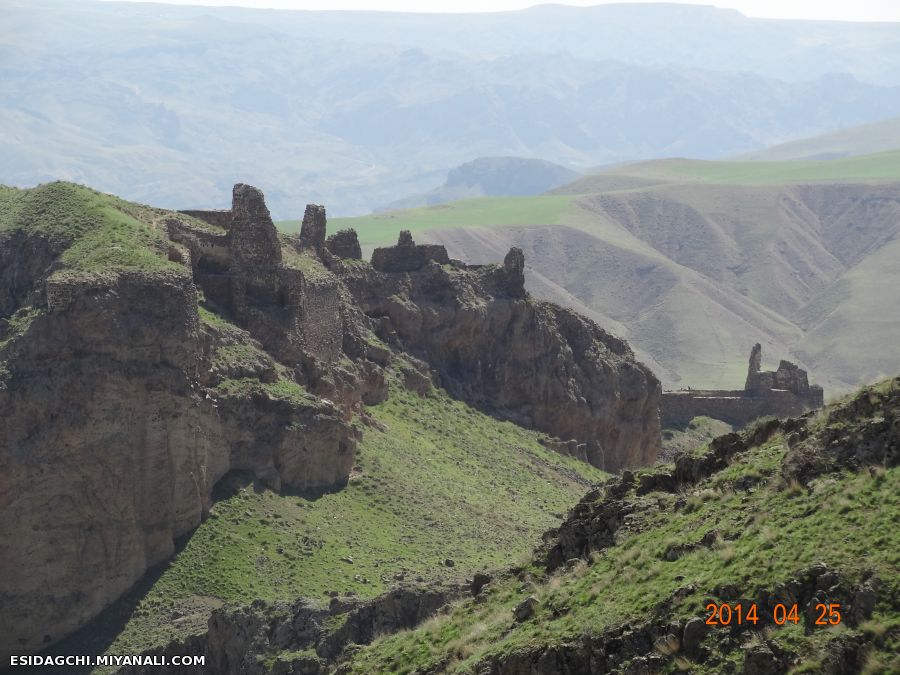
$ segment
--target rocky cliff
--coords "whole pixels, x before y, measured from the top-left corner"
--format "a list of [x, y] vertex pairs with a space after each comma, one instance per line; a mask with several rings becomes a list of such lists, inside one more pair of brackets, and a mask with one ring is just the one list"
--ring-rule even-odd
[[[64, 258], [77, 244], [66, 231], [42, 232], [28, 223], [0, 234], [0, 269], [4, 270], [5, 311], [0, 334], [0, 487], [0, 652], [31, 651], [53, 643], [87, 621], [134, 583], [148, 568], [172, 555], [175, 539], [195, 529], [207, 511], [214, 485], [231, 470], [249, 471], [274, 488], [302, 491], [336, 488], [345, 483], [353, 463], [356, 433], [338, 406], [304, 391], [290, 371], [264, 352], [248, 333], [199, 308], [197, 287], [190, 266], [162, 261], [158, 268], [132, 269], [114, 265], [97, 273]], [[51, 186], [43, 191], [46, 199], [63, 199], [74, 186]], [[159, 256], [168, 252], [160, 238]]]
[[189, 533], [205, 517], [217, 482], [233, 471], [248, 472], [273, 489], [300, 491], [339, 489], [350, 476], [358, 433], [351, 423], [366, 405], [387, 397], [385, 370], [403, 352], [410, 388], [438, 385], [495, 415], [545, 431], [580, 457], [609, 470], [653, 461], [659, 444], [659, 383], [622, 342], [572, 312], [530, 299], [523, 289], [523, 254], [514, 248], [502, 265], [466, 266], [433, 247], [417, 247], [409, 237], [370, 264], [357, 260], [359, 247], [353, 232], [326, 241], [324, 208], [308, 207], [300, 238], [278, 234], [259, 189], [236, 184], [231, 210], [179, 214], [133, 205], [71, 185], [55, 184], [28, 191], [3, 192], [10, 209], [0, 228], [0, 499], [0, 653], [27, 652], [52, 644], [94, 616], [154, 565], [172, 555], [175, 539]]
[[340, 276], [382, 340], [398, 349], [409, 352], [429, 364], [443, 386], [454, 395], [508, 420], [544, 431], [563, 440], [576, 440], [575, 453], [590, 463], [610, 471], [654, 461], [659, 445], [659, 383], [647, 368], [636, 362], [628, 345], [572, 311], [553, 304], [535, 301], [524, 291], [524, 257], [520, 249], [512, 248], [502, 265], [469, 266], [447, 259], [443, 246], [416, 246], [405, 232], [396, 247], [375, 250], [372, 266], [349, 266]]

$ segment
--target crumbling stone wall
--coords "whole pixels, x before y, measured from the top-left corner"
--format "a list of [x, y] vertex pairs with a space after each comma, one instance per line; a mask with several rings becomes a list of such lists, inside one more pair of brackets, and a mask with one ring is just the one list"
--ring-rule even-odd
[[319, 250], [325, 245], [326, 239], [326, 230], [327, 224], [325, 207], [321, 205], [309, 204], [306, 208], [302, 222], [299, 238], [300, 248], [311, 248]]
[[761, 371], [761, 345], [756, 343], [751, 352], [744, 390], [688, 390], [663, 393], [661, 405], [662, 426], [667, 428], [684, 427], [696, 416], [707, 416], [740, 427], [762, 416], [774, 415], [778, 417], [795, 416], [823, 405], [824, 393], [821, 387], [809, 384], [806, 371], [783, 359], [776, 371]]
[[67, 277], [60, 275], [47, 279], [46, 290], [47, 306], [50, 311], [61, 311], [69, 308], [73, 303], [76, 298], [83, 294], [84, 280], [77, 277]]
[[264, 200], [263, 193], [257, 188], [244, 184], [236, 184], [233, 189], [233, 197], [232, 210], [233, 218], [230, 228], [230, 248], [235, 267], [247, 270], [258, 266], [271, 267], [280, 265], [282, 259], [281, 244], [276, 229]]
[[312, 277], [306, 279], [306, 291], [303, 295], [301, 321], [301, 328], [303, 335], [303, 342], [307, 352], [319, 359], [328, 362], [333, 362], [340, 357], [343, 338], [343, 328], [340, 307], [340, 298], [337, 280], [332, 277]]
[[790, 391], [798, 396], [803, 397], [809, 393], [810, 387], [806, 371], [788, 361], [781, 360], [777, 371], [761, 371], [761, 345], [757, 343], [751, 353], [745, 387], [745, 391], [760, 394], [773, 389]]
[[[326, 248], [326, 215], [324, 206], [311, 204], [306, 207], [300, 236], [292, 240], [280, 237], [268, 211], [261, 191], [249, 185], [237, 184], [233, 190], [232, 209], [225, 210], [181, 212], [222, 228], [221, 232], [210, 231], [184, 220], [170, 219], [166, 224], [170, 239], [186, 247], [191, 255], [194, 278], [209, 300], [244, 326], [281, 360], [287, 363], [299, 363], [314, 359], [331, 363], [340, 358], [343, 336], [338, 281], [323, 268], [313, 275], [284, 263], [284, 246], [328, 265], [332, 255]], [[342, 257], [362, 257], [355, 231], [343, 231], [333, 239]]]
[[[165, 220], [168, 237], [172, 241], [181, 244], [187, 248], [191, 254], [192, 266], [196, 267], [213, 265], [225, 268], [231, 262], [230, 241], [229, 235], [225, 232], [213, 232], [195, 227], [188, 222], [173, 218]], [[230, 211], [228, 211], [229, 217], [230, 222]]]
[[749, 396], [743, 391], [733, 392], [737, 394], [733, 396], [724, 395], [732, 392], [707, 392], [713, 395], [704, 395], [694, 391], [680, 392], [665, 392], [662, 399], [661, 412], [663, 426], [669, 428], [685, 427], [694, 417], [705, 416], [720, 420], [737, 427], [741, 427], [758, 418], [770, 415], [781, 417], [800, 415], [812, 407], [791, 392], [782, 390], [770, 390], [761, 395]]
[[378, 247], [373, 253], [371, 263], [374, 268], [380, 271], [396, 273], [417, 271], [425, 267], [429, 261], [434, 261], [440, 264], [449, 264], [450, 260], [445, 247], [441, 245], [419, 245], [415, 244], [409, 231], [401, 231], [397, 245], [392, 247]]
[[339, 258], [360, 260], [362, 257], [362, 252], [356, 231], [351, 228], [349, 229], [341, 230], [327, 238], [326, 243], [326, 247], [331, 253]]

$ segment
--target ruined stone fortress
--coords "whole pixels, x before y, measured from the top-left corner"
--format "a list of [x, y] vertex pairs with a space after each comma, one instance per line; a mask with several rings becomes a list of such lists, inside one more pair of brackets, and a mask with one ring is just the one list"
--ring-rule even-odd
[[[334, 273], [339, 273], [348, 261], [361, 260], [362, 252], [357, 233], [349, 228], [326, 237], [326, 214], [323, 205], [307, 204], [298, 238], [278, 234], [260, 190], [247, 184], [236, 184], [233, 190], [232, 208], [223, 210], [184, 210], [179, 212], [195, 220], [172, 218], [165, 222], [169, 238], [173, 243], [169, 257], [191, 267], [194, 279], [207, 300], [245, 326], [284, 362], [304, 364], [316, 371], [316, 364], [334, 363], [342, 354], [344, 335], [340, 286]], [[395, 273], [414, 272], [433, 262], [465, 269], [479, 268], [449, 258], [444, 245], [416, 245], [409, 232], [403, 231], [396, 246], [376, 248], [370, 265], [377, 271]], [[524, 297], [524, 268], [506, 261], [514, 266], [512, 296]]]
[[[193, 267], [195, 280], [207, 299], [236, 318], [242, 325], [253, 326], [252, 332], [285, 362], [304, 362], [315, 371], [317, 363], [332, 363], [341, 355], [343, 338], [340, 291], [335, 275], [348, 261], [361, 260], [362, 254], [356, 231], [347, 229], [326, 237], [326, 216], [324, 206], [307, 205], [299, 235], [291, 246], [283, 246], [259, 189], [240, 183], [234, 187], [231, 210], [187, 210], [182, 212], [212, 227], [203, 228], [187, 220], [173, 219], [167, 222], [169, 238], [176, 246], [169, 255]], [[739, 427], [765, 415], [796, 415], [823, 405], [823, 388], [809, 384], [806, 371], [784, 360], [775, 371], [761, 371], [761, 347], [758, 343], [752, 350], [746, 382], [743, 390], [686, 390], [663, 392], [659, 413], [663, 427], [684, 427], [696, 416], [709, 416]], [[402, 231], [395, 246], [375, 248], [370, 262], [373, 270], [389, 273], [408, 273], [422, 270], [431, 263], [475, 271], [481, 267], [450, 259], [444, 245], [416, 245], [409, 231]], [[523, 258], [520, 249], [512, 249], [504, 261], [504, 295], [515, 298], [525, 298]]]
[[[264, 343], [282, 358], [295, 362], [310, 356], [326, 362], [336, 359], [341, 350], [342, 327], [339, 306], [338, 286], [332, 277], [304, 270], [301, 254], [283, 247], [260, 190], [248, 185], [239, 184], [234, 186], [232, 208], [228, 210], [189, 211], [182, 212], [214, 227], [203, 229], [186, 220], [172, 219], [166, 223], [170, 240], [183, 246], [175, 255], [188, 256], [195, 280], [207, 299], [236, 318], [241, 324], [255, 327], [254, 333], [268, 336]], [[310, 204], [305, 211], [299, 247], [315, 249], [318, 254], [325, 246], [325, 207]]]
[[[316, 275], [309, 268], [297, 270], [285, 253], [260, 191], [249, 185], [239, 184], [234, 187], [232, 208], [225, 210], [184, 210], [180, 212], [214, 227], [209, 229], [198, 228], [184, 221], [173, 219], [167, 223], [169, 238], [188, 249], [169, 253], [194, 267], [197, 279], [209, 299], [241, 318], [249, 311], [247, 296], [253, 296], [255, 306], [279, 304], [285, 308], [296, 308], [289, 319], [299, 328], [305, 318], [311, 323], [334, 321], [336, 305], [325, 300], [317, 306], [308, 305], [311, 297], [326, 298], [332, 289], [316, 283]], [[353, 229], [342, 230], [326, 238], [326, 216], [324, 206], [310, 204], [306, 208], [298, 241], [300, 252], [307, 249], [330, 270], [335, 271], [342, 265], [341, 260], [362, 260], [362, 253], [357, 234]], [[396, 246], [375, 248], [371, 261], [372, 268], [382, 272], [399, 273], [419, 271], [431, 262], [469, 269], [482, 268], [450, 259], [444, 245], [414, 243], [410, 231], [401, 231]], [[524, 263], [520, 249], [512, 249], [505, 262], [507, 268], [514, 267], [518, 281], [524, 282]], [[333, 356], [333, 345], [326, 340], [311, 345], [326, 359]], [[304, 289], [304, 284], [318, 285], [315, 289]], [[272, 287], [278, 287], [278, 293], [273, 296]]]
[[744, 390], [686, 390], [663, 392], [661, 404], [661, 419], [663, 428], [683, 428], [696, 416], [712, 417], [738, 427], [743, 426], [755, 419], [769, 415], [781, 417], [799, 414], [823, 406], [823, 389], [817, 385], [809, 385], [807, 372], [789, 361], [781, 360], [777, 371], [761, 371], [761, 345], [756, 343], [751, 352]]

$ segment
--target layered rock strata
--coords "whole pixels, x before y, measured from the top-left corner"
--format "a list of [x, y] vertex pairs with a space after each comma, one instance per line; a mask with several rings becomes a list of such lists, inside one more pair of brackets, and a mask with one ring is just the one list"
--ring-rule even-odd
[[210, 377], [216, 350], [228, 340], [198, 320], [196, 290], [188, 272], [157, 274], [123, 273], [47, 281], [49, 307], [34, 317], [24, 335], [5, 348], [8, 372], [0, 389], [0, 475], [4, 476], [0, 497], [0, 589], [2, 650], [32, 650], [53, 642], [91, 618], [128, 588], [150, 567], [172, 555], [175, 539], [192, 531], [206, 514], [214, 484], [231, 469], [249, 470], [276, 488], [303, 490], [337, 487], [345, 483], [353, 462], [356, 435], [337, 408], [315, 398], [291, 400], [269, 392], [264, 379], [277, 379], [273, 363], [264, 364], [257, 380], [241, 372], [248, 391], [218, 391], [216, 381], [232, 373]]

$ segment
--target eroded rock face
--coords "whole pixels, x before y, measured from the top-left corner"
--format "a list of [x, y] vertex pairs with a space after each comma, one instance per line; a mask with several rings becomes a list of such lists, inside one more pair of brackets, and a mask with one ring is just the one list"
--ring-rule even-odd
[[[443, 265], [433, 262], [406, 274], [359, 267], [347, 270], [340, 276], [382, 340], [422, 359], [437, 373], [441, 385], [453, 395], [502, 418], [585, 444], [585, 456], [592, 464], [610, 471], [653, 462], [659, 447], [659, 382], [646, 367], [635, 361], [629, 346], [571, 310], [527, 298], [524, 292], [524, 261], [514, 248], [503, 266]], [[384, 257], [392, 259], [411, 247], [399, 245]]]
[[[48, 646], [92, 618], [138, 580], [148, 567], [165, 560], [173, 553], [175, 539], [192, 531], [205, 517], [215, 483], [231, 469], [250, 470], [274, 489], [309, 490], [333, 489], [345, 484], [353, 463], [357, 435], [337, 407], [317, 399], [287, 399], [269, 393], [263, 385], [280, 377], [269, 356], [245, 372], [217, 371], [214, 365], [217, 348], [234, 339], [199, 321], [196, 291], [189, 269], [160, 272], [57, 275], [46, 281], [35, 279], [35, 293], [46, 297], [23, 334], [7, 343], [0, 354], [5, 365], [0, 381], [0, 575], [0, 654], [29, 652]], [[219, 392], [215, 385], [225, 378], [246, 378], [259, 384], [248, 391]]]

